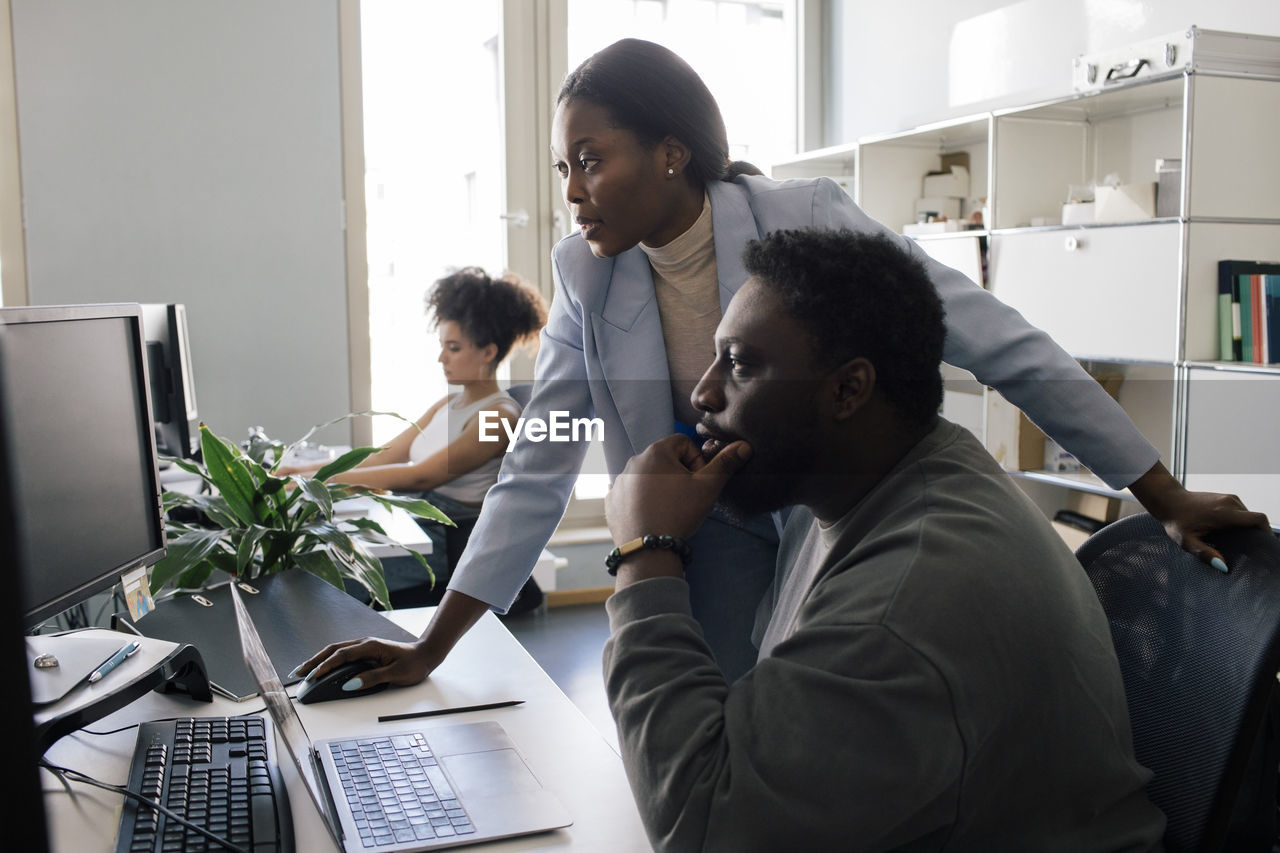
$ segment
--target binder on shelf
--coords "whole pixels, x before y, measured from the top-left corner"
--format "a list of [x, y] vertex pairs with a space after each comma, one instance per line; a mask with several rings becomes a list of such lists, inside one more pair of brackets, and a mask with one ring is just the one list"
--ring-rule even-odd
[[1250, 287], [1252, 311], [1251, 316], [1251, 321], [1253, 325], [1254, 363], [1266, 363], [1266, 327], [1264, 319], [1265, 309], [1262, 286], [1263, 278], [1262, 274], [1255, 273], [1250, 276]]
[[1219, 357], [1221, 361], [1239, 361], [1240, 320], [1238, 296], [1235, 291], [1233, 277], [1231, 273], [1231, 261], [1223, 260], [1218, 263], [1218, 286], [1217, 307], [1218, 313]]
[[1280, 273], [1265, 274], [1265, 296], [1266, 338], [1268, 343], [1267, 364], [1280, 364]]
[[[360, 601], [304, 570], [296, 569], [241, 583], [245, 605], [257, 624], [268, 653], [279, 672], [287, 673], [330, 643], [370, 636], [394, 641], [413, 641], [412, 635]], [[238, 628], [228, 584], [200, 592], [204, 603], [191, 596], [179, 596], [159, 603], [158, 607], [132, 625], [144, 636], [194, 645], [203, 657], [211, 687], [238, 702], [254, 696], [258, 691], [241, 655]]]
[[1253, 292], [1249, 273], [1243, 273], [1236, 276], [1240, 298], [1241, 331], [1242, 351], [1242, 362], [1256, 362], [1256, 350], [1254, 340], [1256, 326], [1254, 322]]
[[[1270, 299], [1269, 279], [1280, 276], [1280, 262], [1223, 259], [1218, 263], [1218, 300], [1219, 356], [1221, 360], [1249, 363], [1280, 363], [1280, 317], [1280, 293]], [[1230, 339], [1226, 338], [1230, 325]], [[1280, 280], [1275, 287], [1280, 288]]]

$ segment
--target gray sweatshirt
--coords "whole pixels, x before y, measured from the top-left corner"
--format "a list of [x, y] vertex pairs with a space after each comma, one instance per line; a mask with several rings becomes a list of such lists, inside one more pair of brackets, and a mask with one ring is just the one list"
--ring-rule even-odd
[[662, 851], [1158, 851], [1165, 820], [1142, 791], [1150, 774], [1135, 762], [1123, 689], [1105, 616], [1080, 565], [1038, 511], [968, 432], [942, 420], [867, 496], [823, 536], [815, 519], [803, 508], [792, 512], [779, 553], [779, 577], [757, 633], [768, 642], [754, 670], [729, 687], [720, 675], [689, 612], [687, 584], [679, 578], [654, 578], [623, 589], [607, 602], [613, 634], [604, 651], [605, 680], [626, 770], [651, 842]]

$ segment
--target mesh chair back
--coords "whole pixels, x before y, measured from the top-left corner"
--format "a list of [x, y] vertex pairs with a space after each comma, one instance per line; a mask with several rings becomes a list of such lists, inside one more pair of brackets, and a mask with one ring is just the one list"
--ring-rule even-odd
[[1212, 539], [1232, 571], [1224, 575], [1179, 548], [1151, 515], [1142, 514], [1119, 520], [1093, 535], [1077, 552], [1106, 610], [1122, 673], [1138, 761], [1154, 773], [1146, 791], [1168, 820], [1164, 844], [1170, 853], [1219, 849], [1226, 836], [1233, 804], [1280, 665], [1280, 539], [1261, 529], [1223, 531]]

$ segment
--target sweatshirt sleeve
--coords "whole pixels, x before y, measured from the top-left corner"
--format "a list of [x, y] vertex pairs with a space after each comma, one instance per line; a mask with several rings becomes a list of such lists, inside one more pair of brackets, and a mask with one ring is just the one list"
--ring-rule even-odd
[[[953, 714], [937, 712], [952, 706], [948, 690], [930, 664], [883, 627], [814, 620], [731, 687], [721, 678], [689, 610], [687, 586], [682, 579], [656, 578], [625, 587], [607, 602], [613, 632], [604, 652], [605, 687], [618, 728], [624, 765], [652, 845], [659, 851], [729, 851], [782, 849], [844, 849], [855, 838], [861, 851], [889, 850], [934, 828], [943, 833], [954, 815], [964, 752]], [[866, 762], [868, 772], [849, 774], [848, 761]]]

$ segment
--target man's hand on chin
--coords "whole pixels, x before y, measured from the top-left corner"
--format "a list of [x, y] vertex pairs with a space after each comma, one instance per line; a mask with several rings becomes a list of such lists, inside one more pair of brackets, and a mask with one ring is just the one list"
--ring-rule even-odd
[[[644, 536], [669, 536], [685, 540], [697, 530], [710, 512], [729, 478], [750, 458], [751, 450], [745, 442], [737, 441], [726, 446], [709, 461], [704, 460], [699, 446], [686, 435], [672, 435], [654, 443], [642, 453], [630, 459], [621, 475], [614, 482], [605, 500], [607, 522], [615, 545], [619, 546]], [[651, 577], [684, 575], [680, 558], [673, 551], [643, 549], [628, 555], [618, 566], [618, 588]]]

